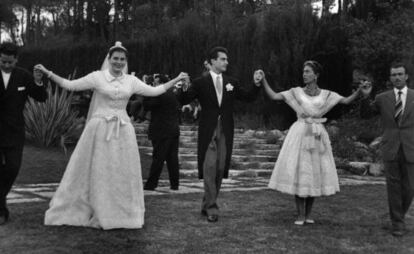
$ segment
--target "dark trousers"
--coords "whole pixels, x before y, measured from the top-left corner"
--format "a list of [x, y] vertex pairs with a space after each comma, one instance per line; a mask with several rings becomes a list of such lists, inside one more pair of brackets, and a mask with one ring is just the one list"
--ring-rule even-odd
[[206, 211], [208, 215], [218, 215], [218, 210], [217, 199], [221, 186], [224, 173], [225, 166], [226, 150], [225, 137], [222, 129], [221, 120], [219, 119], [216, 129], [214, 133], [211, 141], [207, 149], [205, 159], [203, 163], [204, 196], [202, 203], [202, 211]]
[[389, 209], [390, 216], [393, 228], [398, 229], [404, 229], [405, 225], [404, 220], [405, 215], [410, 207], [413, 198], [414, 192], [414, 163], [408, 163], [403, 152], [402, 148], [400, 148], [396, 158], [394, 161], [388, 161], [384, 163], [385, 167], [386, 180], [387, 186], [387, 190]]
[[158, 185], [158, 181], [162, 171], [164, 163], [166, 160], [169, 176], [170, 184], [171, 188], [178, 188], [179, 184], [179, 169], [178, 152], [179, 136], [175, 137], [171, 137], [160, 139], [152, 140], [153, 148], [153, 158], [150, 171], [150, 174], [144, 187], [148, 189], [155, 189]]
[[21, 164], [22, 157], [23, 147], [9, 147], [5, 148], [0, 146], [0, 216], [8, 215], [6, 200], [8, 194], [18, 174]]

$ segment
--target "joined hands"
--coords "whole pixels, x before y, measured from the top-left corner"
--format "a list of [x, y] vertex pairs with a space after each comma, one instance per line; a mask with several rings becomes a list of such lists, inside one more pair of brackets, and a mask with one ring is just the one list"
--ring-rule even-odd
[[265, 74], [264, 74], [263, 70], [259, 69], [260, 70], [256, 70], [253, 75], [253, 79], [256, 86], [260, 86], [265, 78]]
[[359, 85], [358, 87], [358, 91], [364, 96], [362, 97], [367, 97], [371, 94], [372, 90], [372, 83], [369, 81], [361, 80]]

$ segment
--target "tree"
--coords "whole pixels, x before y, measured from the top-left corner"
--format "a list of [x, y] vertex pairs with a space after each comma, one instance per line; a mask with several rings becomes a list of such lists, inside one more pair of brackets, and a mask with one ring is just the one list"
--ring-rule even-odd
[[[12, 10], [11, 5], [11, 1], [7, 0], [0, 2], [0, 30], [5, 29], [12, 27], [16, 24], [16, 17]], [[1, 31], [0, 33], [0, 43], [2, 39], [1, 36]]]

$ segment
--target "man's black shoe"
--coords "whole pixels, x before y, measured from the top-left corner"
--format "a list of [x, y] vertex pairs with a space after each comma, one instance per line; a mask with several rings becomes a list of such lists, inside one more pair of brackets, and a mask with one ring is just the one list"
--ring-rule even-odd
[[396, 237], [400, 237], [404, 236], [405, 232], [404, 230], [400, 229], [396, 229], [392, 231], [392, 235]]
[[208, 216], [207, 217], [207, 221], [210, 222], [217, 222], [218, 220], [218, 215], [210, 215]]
[[0, 216], [0, 225], [3, 225], [7, 223], [5, 222], [7, 222], [9, 217], [8, 213], [7, 214], [1, 215]]

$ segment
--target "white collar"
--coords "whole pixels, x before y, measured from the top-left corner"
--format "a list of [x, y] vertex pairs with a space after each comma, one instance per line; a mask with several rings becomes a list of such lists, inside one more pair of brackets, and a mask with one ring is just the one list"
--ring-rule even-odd
[[213, 71], [211, 70], [209, 71], [211, 76], [212, 76], [213, 80], [215, 81], [217, 78], [218, 77], [222, 78], [222, 74], [220, 74], [222, 73], [218, 74]]
[[11, 75], [12, 72], [6, 73], [8, 72], [4, 72], [2, 69], [1, 72], [4, 77], [5, 76]]
[[109, 69], [107, 69], [103, 71], [104, 76], [105, 78], [108, 82], [112, 82], [116, 80], [117, 80], [122, 83], [122, 82], [124, 79], [126, 75], [122, 72], [122, 75], [118, 77], [114, 77], [110, 72]]
[[398, 96], [398, 92], [401, 91], [402, 93], [402, 95], [406, 95], [407, 93], [407, 86], [403, 86], [405, 87], [401, 89], [401, 90], [394, 87], [394, 93], [397, 97]]

